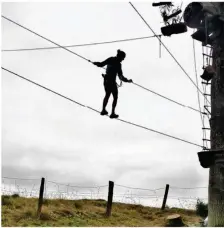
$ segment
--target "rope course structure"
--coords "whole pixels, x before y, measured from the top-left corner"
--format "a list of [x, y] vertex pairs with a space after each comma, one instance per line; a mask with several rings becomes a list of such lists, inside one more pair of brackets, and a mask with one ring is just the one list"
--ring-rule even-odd
[[[91, 63], [93, 62], [91, 61], [77, 53], [65, 48], [69, 46], [62, 46], [51, 40], [41, 35], [26, 27], [4, 16], [1, 16], [5, 19], [11, 22], [36, 35], [58, 46], [57, 48], [62, 48], [79, 57]], [[161, 97], [174, 103], [185, 108], [187, 108], [194, 111], [199, 112], [201, 112], [200, 111], [192, 107], [182, 104], [179, 102], [175, 101], [172, 99], [158, 93], [150, 89], [144, 87], [136, 83], [132, 83], [135, 85], [149, 92]], [[156, 35], [152, 37], [154, 37], [158, 36]], [[204, 112], [203, 114], [205, 114]]]
[[91, 62], [90, 60], [82, 56], [75, 52], [74, 52], [67, 48], [58, 44], [51, 40], [33, 31], [18, 23], [2, 15], [2, 19], [3, 18], [11, 22], [24, 29], [40, 37], [45, 40], [46, 40], [67, 51], [81, 58], [86, 61]]
[[[3, 67], [1, 67], [3, 70], [29, 82], [38, 86], [59, 96], [60, 96], [78, 105], [89, 109], [95, 112], [99, 113], [101, 112], [89, 106], [81, 104], [81, 103], [74, 100], [65, 96], [50, 89], [33, 81], [22, 76], [7, 69]], [[165, 133], [143, 126], [118, 118], [116, 120], [132, 125], [149, 131], [154, 132], [158, 134], [166, 136], [180, 141], [196, 146], [203, 148], [204, 148], [203, 146], [196, 143], [191, 142], [184, 139], [182, 139], [178, 137], [173, 136], [169, 134]]]
[[[154, 34], [153, 36], [141, 37], [118, 40], [99, 42], [84, 44], [62, 46], [55, 42], [20, 24], [2, 15], [2, 18], [30, 32], [57, 46], [55, 47], [29, 48], [27, 49], [18, 49], [2, 50], [2, 52], [11, 51], [25, 51], [38, 50], [53, 49], [60, 48], [65, 50], [88, 62], [93, 63], [92, 61], [81, 55], [67, 48], [75, 47], [95, 45], [106, 44], [111, 43], [131, 41], [151, 38], [156, 37], [159, 41], [164, 47], [175, 61], [185, 74], [187, 76], [197, 89], [198, 94], [198, 98], [199, 110], [194, 108], [190, 106], [185, 105], [172, 99], [158, 93], [152, 90], [142, 86], [134, 82], [132, 83], [140, 88], [145, 90], [158, 96], [171, 102], [183, 107], [194, 111], [200, 113], [202, 123], [203, 135], [203, 145], [201, 145], [179, 138], [159, 131], [155, 130], [121, 119], [116, 120], [150, 131], [172, 138], [178, 140], [203, 148], [203, 150], [206, 150], [208, 146], [206, 136], [206, 132], [204, 132], [205, 127], [204, 120], [204, 116], [208, 116], [209, 112], [207, 108], [209, 106], [205, 104], [203, 112], [201, 109], [199, 93], [201, 93], [207, 103], [206, 104], [210, 103], [206, 97], [206, 91], [201, 92], [198, 86], [197, 73], [196, 64], [195, 47], [193, 42], [194, 54], [195, 71], [196, 79], [196, 84], [182, 66], [166, 46], [161, 40], [161, 35], [157, 35], [151, 27], [146, 21], [133, 4], [129, 2], [132, 7], [141, 18], [147, 26]], [[7, 69], [2, 67], [2, 69], [21, 78], [30, 82], [51, 92], [75, 103], [81, 106], [89, 109], [98, 113], [100, 113], [99, 111], [91, 107], [82, 104], [74, 100], [56, 92], [48, 88], [26, 78], [18, 74]]]
[[[156, 37], [167, 51], [174, 60], [182, 70], [189, 79], [201, 94], [201, 95], [205, 96], [204, 94], [192, 79], [183, 67], [174, 56], [164, 43], [162, 42], [160, 37], [156, 36]], [[130, 1], [129, 3], [135, 11], [140, 17], [144, 22], [148, 28], [152, 31], [154, 35], [156, 35], [155, 31], [152, 28], [147, 22], [144, 18], [136, 8]], [[210, 103], [209, 100], [208, 102]]]
[[[207, 66], [211, 66], [212, 64], [212, 55], [213, 51], [212, 47], [208, 45], [207, 46], [203, 46], [202, 44], [202, 49], [203, 67], [201, 68], [205, 69]], [[211, 106], [207, 101], [207, 99], [204, 99], [204, 111], [208, 113], [207, 114], [206, 116], [203, 115], [203, 122], [205, 122], [205, 118], [206, 118], [209, 123], [211, 116]], [[208, 149], [208, 144], [210, 144], [210, 140], [208, 138], [208, 134], [210, 130], [210, 125], [209, 127], [205, 126], [203, 126], [204, 135], [203, 136], [203, 140], [204, 144]], [[211, 96], [210, 92], [209, 91], [208, 93], [207, 87], [210, 87], [209, 90], [210, 91], [211, 91], [211, 83], [210, 83], [202, 78], [202, 85], [204, 94], [208, 95], [206, 96]]]
[[200, 113], [206, 115], [208, 114], [204, 112], [203, 112], [200, 110], [198, 110], [190, 106], [185, 105], [178, 102], [174, 100], [160, 94], [147, 88], [140, 85], [134, 82], [132, 83], [139, 87], [158, 96], [159, 96], [176, 104], [185, 108], [187, 108]]
[[[196, 58], [195, 47], [195, 43], [194, 39], [192, 39], [193, 41], [193, 48], [194, 64], [195, 76], [196, 80], [196, 84], [197, 86], [199, 85], [198, 80], [197, 67]], [[203, 128], [204, 128], [204, 123], [202, 114], [201, 110], [201, 106], [199, 92], [197, 89], [198, 107], [199, 105], [200, 115], [201, 119]]]
[[[201, 110], [201, 104], [200, 100], [199, 91], [197, 91], [198, 104], [200, 112], [200, 116], [202, 124], [202, 131], [203, 137], [202, 139], [204, 148], [209, 148], [208, 145], [208, 141], [204, 139], [207, 139], [207, 129], [205, 127], [205, 115], [209, 116], [209, 114], [208, 110], [207, 110], [205, 105], [208, 104], [204, 96], [204, 104], [203, 113]], [[196, 57], [195, 42], [193, 38], [193, 48], [194, 60], [194, 64], [195, 74], [197, 86], [199, 85], [198, 80], [197, 68]], [[202, 86], [203, 88], [203, 93], [206, 94], [206, 87], [203, 82]], [[202, 64], [204, 65], [204, 63]], [[202, 67], [204, 68], [204, 66]], [[204, 59], [203, 60], [204, 62]]]
[[[198, 81], [197, 68], [195, 49], [195, 45], [193, 40], [194, 62], [194, 68], [195, 70], [196, 84], [183, 67], [174, 56], [167, 47], [161, 40], [161, 35], [157, 35], [151, 27], [131, 2], [129, 2], [132, 7], [141, 18], [154, 35], [150, 36], [116, 40], [82, 44], [78, 44], [63, 46], [16, 22], [2, 15], [2, 18], [26, 30], [57, 46], [53, 46], [35, 48], [5, 49], [1, 52], [32, 51], [63, 49], [90, 63], [94, 63], [91, 60], [67, 48], [88, 46], [108, 44], [120, 42], [126, 42], [153, 38], [157, 38], [170, 55], [196, 88], [197, 90], [198, 105], [199, 109], [183, 104], [168, 97], [158, 93], [139, 84], [134, 81], [132, 84], [144, 90], [182, 107], [189, 109], [200, 114], [202, 124], [203, 136], [203, 145], [180, 138], [164, 132], [153, 129], [125, 120], [118, 118], [115, 120], [152, 132], [192, 145], [202, 148], [204, 151], [209, 149], [206, 129], [210, 129], [205, 127], [205, 118], [209, 118], [210, 114], [209, 108], [211, 103], [207, 98], [209, 95], [206, 90], [206, 89], [209, 84], [202, 80], [203, 91], [200, 90]], [[69, 184], [59, 183], [52, 181], [46, 180], [45, 191], [45, 199], [103, 199], [107, 200], [107, 191], [108, 185], [92, 186], [78, 186]], [[135, 204], [144, 204], [160, 208], [165, 188], [152, 189], [133, 187], [117, 184], [115, 184], [115, 192], [114, 196], [115, 202], [119, 202]], [[39, 191], [39, 183], [40, 179], [28, 179], [22, 178], [2, 177], [2, 194], [8, 195], [17, 194], [26, 197], [38, 197]], [[207, 187], [184, 188], [172, 186], [170, 186], [171, 192], [172, 193], [168, 198], [168, 204], [184, 208], [194, 208], [197, 200], [198, 200], [196, 193], [188, 195], [186, 193], [203, 189], [207, 190]], [[10, 70], [4, 67], [1, 67], [3, 71], [7, 72], [37, 86], [78, 105], [82, 107], [100, 114], [100, 111], [94, 108], [68, 97]], [[210, 65], [210, 60], [208, 57], [212, 55], [207, 53], [203, 53], [203, 63], [206, 56], [207, 65]], [[204, 101], [204, 108], [201, 107], [200, 94], [203, 95]], [[21, 185], [20, 181], [24, 181], [28, 183]], [[206, 198], [199, 198], [202, 200], [208, 199]], [[177, 194], [179, 192], [183, 194]], [[173, 203], [175, 200], [176, 204]]]
[[[205, 117], [208, 117], [208, 123], [211, 116], [211, 111], [208, 109], [212, 107], [208, 104], [207, 99], [205, 99], [205, 96], [210, 96], [209, 92], [207, 92], [207, 86], [211, 84], [207, 82], [209, 81], [204, 80], [202, 76], [202, 86], [204, 95], [204, 100], [203, 111], [201, 111], [201, 105], [200, 101], [199, 92], [198, 93], [198, 102], [200, 113], [202, 124], [202, 128], [203, 136], [202, 141], [203, 139], [203, 144], [204, 148], [210, 148], [210, 146], [208, 144], [209, 140], [210, 141], [207, 136], [207, 131], [210, 130], [210, 127], [206, 127], [205, 124]], [[204, 47], [202, 44], [203, 65], [202, 69], [204, 69], [209, 66], [211, 66], [212, 52], [212, 48], [209, 46], [208, 45]], [[196, 81], [198, 87], [198, 81], [197, 68], [196, 59], [195, 46], [195, 42], [193, 38], [193, 44], [194, 60], [194, 64], [196, 80]], [[206, 115], [203, 114], [205, 113]], [[206, 62], [205, 60], [206, 58]]]

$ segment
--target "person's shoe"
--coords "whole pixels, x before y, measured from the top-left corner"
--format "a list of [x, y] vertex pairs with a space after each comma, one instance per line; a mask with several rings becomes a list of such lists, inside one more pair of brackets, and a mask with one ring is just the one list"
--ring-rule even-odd
[[113, 112], [110, 116], [110, 118], [118, 118], [120, 116], [118, 115], [114, 113]]
[[107, 115], [109, 113], [105, 110], [102, 110], [101, 113], [101, 115]]

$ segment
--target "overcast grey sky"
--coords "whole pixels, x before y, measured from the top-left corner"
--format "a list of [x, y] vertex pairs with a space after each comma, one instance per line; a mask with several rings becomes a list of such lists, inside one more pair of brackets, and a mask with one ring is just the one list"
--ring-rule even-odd
[[[70, 102], [2, 70], [2, 175], [22, 178], [36, 178], [43, 177], [60, 182], [87, 185], [100, 185], [112, 180], [120, 184], [136, 187], [151, 188], [164, 187], [167, 183], [174, 186], [185, 187], [207, 186], [208, 180], [208, 172], [199, 165], [197, 154], [201, 149], [197, 147], [105, 117]], [[11, 19], [62, 45], [69, 45], [129, 38], [153, 35], [133, 9], [128, 2], [54, 3], [2, 3], [2, 14]], [[101, 110], [104, 93], [102, 74], [104, 70], [96, 67], [62, 49], [54, 49], [42, 51], [2, 52], [2, 66], [32, 80], [88, 106]], [[71, 48], [75, 52], [93, 61], [102, 61], [111, 56], [116, 55], [117, 49], [125, 50], [127, 56], [122, 64], [124, 76], [139, 84], [184, 104], [198, 108], [196, 88], [190, 81], [166, 51], [162, 47], [162, 57], [159, 59], [159, 41], [155, 38], [136, 41], [92, 46]], [[193, 111], [174, 104], [137, 87], [132, 84], [124, 83], [119, 90], [119, 97], [117, 111], [121, 118], [163, 132], [194, 142], [201, 145], [202, 141], [201, 119], [199, 113]], [[26, 48], [52, 46], [52, 44], [7, 21], [2, 18], [2, 49]], [[193, 61], [192, 29], [186, 33], [162, 39], [195, 82], [195, 77]], [[151, 2], [133, 2], [136, 7], [156, 32], [160, 35], [160, 28], [163, 24], [158, 8], [153, 8]], [[202, 63], [201, 44], [196, 41], [196, 50], [198, 69], [198, 75], [202, 73]], [[107, 109], [111, 111], [111, 98]]]

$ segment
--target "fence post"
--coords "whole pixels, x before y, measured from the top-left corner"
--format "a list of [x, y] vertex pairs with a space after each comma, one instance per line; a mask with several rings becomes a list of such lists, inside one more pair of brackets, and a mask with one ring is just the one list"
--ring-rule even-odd
[[169, 184], [166, 184], [165, 192], [163, 200], [163, 204], [162, 205], [161, 210], [164, 210], [166, 205], [167, 198], [169, 190]]
[[44, 190], [45, 178], [42, 178], [41, 181], [40, 189], [39, 196], [38, 204], [37, 217], [39, 218], [40, 217], [43, 201], [43, 196]]
[[113, 198], [113, 194], [114, 182], [110, 181], [109, 182], [108, 197], [106, 212], [106, 216], [108, 217], [111, 216], [112, 204]]

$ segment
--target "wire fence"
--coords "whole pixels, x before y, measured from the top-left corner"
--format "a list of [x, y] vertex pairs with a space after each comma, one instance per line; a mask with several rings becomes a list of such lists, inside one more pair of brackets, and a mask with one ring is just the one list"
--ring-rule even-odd
[[[108, 197], [108, 184], [96, 186], [78, 186], [70, 184], [59, 183], [49, 180], [45, 180], [44, 191], [44, 199], [56, 199], [77, 200], [88, 199], [92, 200], [101, 199], [107, 201]], [[116, 184], [114, 184], [113, 197], [113, 202], [131, 204], [140, 204], [146, 206], [161, 208], [164, 198], [165, 187], [161, 188], [153, 189], [141, 188], [137, 188]], [[170, 186], [168, 195], [166, 203], [166, 206], [170, 207], [174, 207], [186, 209], [195, 209], [196, 204], [198, 199], [203, 202], [207, 204], [207, 187], [185, 188], [181, 188], [173, 186]], [[17, 194], [21, 197], [32, 198], [38, 198], [39, 196], [41, 179], [22, 179], [16, 178], [2, 177], [2, 182], [1, 191], [2, 195], [12, 195]]]
[[[154, 189], [134, 188], [126, 186], [118, 185], [115, 184], [115, 200], [113, 201], [117, 201], [116, 198], [118, 192], [122, 189], [123, 191], [123, 195], [120, 195], [121, 200], [119, 201], [126, 203], [137, 204], [141, 204], [145, 206], [149, 206], [156, 207], [160, 208], [163, 204], [164, 198], [165, 187], [161, 188]], [[167, 206], [172, 207], [191, 209], [195, 209], [196, 204], [198, 200], [202, 201], [207, 204], [207, 187], [187, 188], [181, 188], [169, 186], [169, 192], [166, 203]], [[205, 196], [203, 197], [199, 196], [201, 195]]]
[[[73, 200], [82, 199], [95, 199], [100, 198], [104, 196], [107, 190], [108, 185], [96, 186], [75, 186], [68, 184], [59, 183], [51, 181], [46, 180], [45, 185], [44, 194], [44, 198], [49, 199], [69, 199]], [[24, 179], [12, 178], [2, 177], [2, 184], [1, 189], [2, 195], [10, 195], [17, 194], [22, 197], [27, 197], [38, 198], [40, 189], [40, 179]]]

